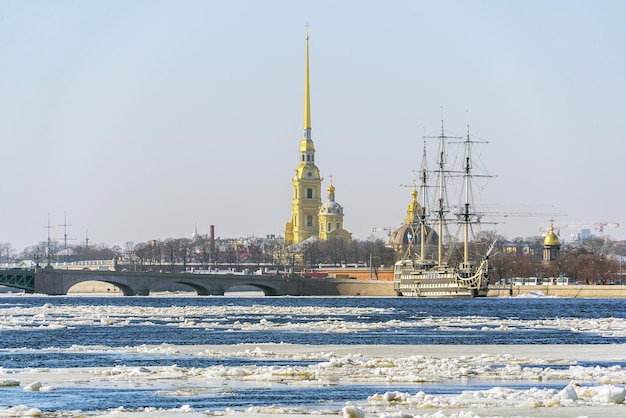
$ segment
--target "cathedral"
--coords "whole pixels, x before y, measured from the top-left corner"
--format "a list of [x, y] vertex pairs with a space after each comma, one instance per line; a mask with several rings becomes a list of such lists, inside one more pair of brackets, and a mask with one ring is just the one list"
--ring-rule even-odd
[[327, 201], [322, 204], [322, 178], [319, 170], [315, 163], [315, 149], [311, 134], [311, 119], [309, 73], [309, 37], [307, 29], [306, 42], [304, 108], [304, 132], [300, 145], [299, 162], [292, 180], [293, 187], [291, 220], [286, 223], [285, 230], [285, 245], [296, 244], [313, 237], [323, 240], [333, 237], [351, 238], [351, 234], [343, 229], [343, 207], [335, 201], [335, 188], [331, 182], [327, 190]]

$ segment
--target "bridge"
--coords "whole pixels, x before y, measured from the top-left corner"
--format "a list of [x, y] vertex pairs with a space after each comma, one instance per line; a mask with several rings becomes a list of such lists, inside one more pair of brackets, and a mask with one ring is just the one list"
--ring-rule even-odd
[[32, 269], [11, 268], [13, 269], [0, 269], [0, 285], [2, 285], [18, 289], [31, 293], [34, 291], [35, 285], [35, 270]]
[[28, 293], [39, 293], [51, 295], [66, 295], [73, 286], [79, 283], [87, 281], [96, 281], [108, 283], [119, 288], [125, 296], [144, 295], [149, 295], [151, 291], [162, 290], [175, 285], [183, 285], [194, 290], [199, 296], [210, 295], [222, 295], [232, 287], [241, 286], [253, 286], [263, 291], [265, 295], [272, 296], [301, 294], [299, 278], [285, 278], [281, 276], [273, 275], [239, 274], [204, 274], [182, 273], [100, 271], [80, 270], [68, 270], [45, 268], [43, 269], [16, 269], [0, 270], [0, 285], [20, 289]]
[[266, 296], [280, 296], [284, 295], [301, 296], [331, 296], [335, 295], [354, 296], [395, 296], [391, 281], [315, 278], [294, 276], [286, 277], [275, 275], [241, 274], [230, 273], [226, 274], [163, 273], [159, 272], [133, 272], [78, 270], [67, 270], [47, 268], [39, 269], [0, 269], [0, 285], [22, 290], [27, 293], [54, 295], [66, 295], [71, 288], [77, 284], [88, 281], [95, 281], [107, 283], [117, 287], [127, 296], [147, 296], [152, 291], [159, 291], [176, 286], [185, 286], [195, 291], [197, 295], [222, 295], [233, 287], [252, 286], [262, 291]]

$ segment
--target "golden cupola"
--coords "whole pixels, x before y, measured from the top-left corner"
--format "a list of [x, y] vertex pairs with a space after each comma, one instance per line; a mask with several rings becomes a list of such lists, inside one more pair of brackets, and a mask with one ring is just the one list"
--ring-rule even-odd
[[340, 237], [348, 239], [351, 239], [351, 234], [343, 229], [343, 208], [339, 203], [335, 201], [335, 188], [332, 183], [332, 175], [331, 177], [331, 182], [327, 189], [327, 201], [320, 207], [319, 220], [319, 235], [320, 239], [325, 240], [332, 236]]
[[554, 231], [553, 222], [552, 220], [549, 232], [545, 237], [543, 242], [544, 246], [560, 246], [560, 241], [556, 233]]
[[550, 229], [548, 233], [545, 237], [543, 243], [543, 262], [548, 263], [557, 259], [558, 258], [561, 244], [559, 239], [557, 235], [554, 230], [554, 220], [551, 221]]
[[335, 188], [332, 183], [332, 178], [331, 182], [327, 190], [327, 201], [322, 205], [320, 210], [320, 214], [326, 214], [343, 215], [343, 208], [340, 204], [335, 201]]

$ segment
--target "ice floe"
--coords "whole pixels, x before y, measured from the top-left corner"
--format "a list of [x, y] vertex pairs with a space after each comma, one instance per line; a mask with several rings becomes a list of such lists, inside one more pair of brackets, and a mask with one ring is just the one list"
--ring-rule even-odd
[[[506, 332], [519, 329], [556, 329], [579, 333], [590, 333], [607, 337], [626, 337], [626, 318], [580, 318], [506, 319], [482, 316], [467, 316], [439, 318], [430, 316], [416, 316], [408, 320], [398, 320], [393, 317], [394, 310], [390, 308], [363, 307], [275, 306], [255, 305], [146, 307], [142, 306], [120, 306], [112, 305], [100, 306], [95, 310], [93, 306], [53, 305], [48, 303], [40, 307], [17, 306], [4, 308], [0, 317], [0, 330], [28, 330], [69, 328], [83, 325], [100, 326], [151, 326], [158, 322], [180, 328], [220, 329], [234, 331], [249, 331], [284, 330], [341, 334], [378, 329], [397, 329], [421, 327], [434, 327], [440, 330]], [[381, 319], [376, 322], [363, 322], [360, 317], [378, 315]], [[286, 319], [293, 317], [293, 321], [280, 322], [272, 319], [279, 317]], [[251, 315], [264, 317], [253, 320]]]
[[[321, 347], [284, 344], [215, 346], [159, 344], [116, 347], [74, 344], [67, 347], [55, 347], [51, 344], [40, 352], [76, 355], [108, 354], [122, 364], [128, 356], [140, 359], [158, 355], [167, 366], [111, 364], [101, 367], [66, 368], [61, 367], [21, 368], [18, 361], [0, 369], [0, 396], [29, 397], [31, 405], [4, 404], [0, 409], [0, 417], [44, 415], [34, 399], [47, 396], [43, 392], [58, 389], [59, 396], [77, 386], [104, 391], [113, 388], [147, 388], [160, 397], [180, 400], [176, 408], [141, 407], [136, 409], [112, 408], [99, 411], [58, 411], [59, 416], [163, 417], [230, 416], [326, 416], [398, 418], [418, 417], [441, 418], [467, 418], [481, 416], [510, 416], [511, 411], [521, 411], [516, 416], [542, 416], [544, 407], [550, 416], [592, 416], [625, 415], [626, 374], [624, 350], [613, 345], [593, 347], [594, 357], [606, 360], [597, 364], [576, 361], [583, 358], [579, 347], [499, 346], [480, 352], [481, 347], [371, 346], [347, 346]], [[36, 307], [15, 306], [3, 308], [0, 318], [0, 330], [70, 329], [80, 325], [105, 328], [161, 324], [180, 333], [179, 328], [220, 329], [227, 331], [265, 332], [269, 330], [292, 330], [306, 332], [344, 333], [363, 330], [417, 327], [504, 333], [521, 328], [571, 331], [609, 336], [626, 336], [626, 320], [619, 318], [596, 318], [504, 319], [486, 316], [436, 318], [417, 314], [406, 320], [393, 319], [394, 310], [368, 307], [263, 306], [257, 305], [140, 307], [110, 305], [94, 307], [45, 303]], [[251, 387], [286, 388], [297, 392], [353, 386], [368, 394], [343, 402], [331, 402], [313, 406], [251, 405], [242, 401], [239, 407], [225, 407], [212, 411], [195, 408], [190, 400], [202, 395]], [[206, 361], [202, 366], [184, 367], [176, 361], [182, 354]], [[17, 357], [38, 351], [26, 347], [1, 350]], [[451, 383], [458, 388], [443, 393], [431, 388]], [[381, 320], [364, 324], [359, 316], [377, 315]], [[479, 390], [463, 390], [478, 386]]]

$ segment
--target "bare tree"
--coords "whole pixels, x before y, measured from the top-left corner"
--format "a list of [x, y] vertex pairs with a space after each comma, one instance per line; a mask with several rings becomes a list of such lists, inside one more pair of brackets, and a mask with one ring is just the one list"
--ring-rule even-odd
[[175, 239], [169, 238], [163, 241], [164, 255], [165, 261], [170, 264], [170, 271], [174, 271], [174, 266], [176, 262], [177, 252], [177, 244]]
[[11, 243], [9, 242], [0, 242], [0, 257], [4, 258], [4, 260], [7, 265], [11, 262], [14, 257], [16, 253], [16, 252]]
[[318, 240], [309, 242], [305, 245], [302, 253], [303, 255], [303, 260], [305, 268], [308, 266], [310, 268], [314, 268], [319, 265], [322, 260], [322, 244]]
[[187, 264], [192, 261], [194, 252], [194, 245], [192, 240], [187, 238], [181, 238], [177, 240], [178, 257], [182, 264], [182, 269], [184, 272], [187, 268]]
[[260, 264], [263, 260], [263, 252], [261, 247], [257, 242], [253, 242], [248, 245], [248, 253], [250, 257], [250, 261], [256, 264], [257, 269], [261, 268], [260, 267]]
[[151, 249], [149, 243], [139, 243], [134, 246], [133, 250], [135, 257], [139, 264], [139, 270], [142, 271], [145, 263], [150, 263], [150, 251]]
[[234, 268], [239, 264], [239, 260], [235, 246], [231, 244], [229, 244], [225, 250], [223, 256], [224, 254], [224, 260], [227, 264], [230, 269]]
[[210, 241], [207, 237], [200, 236], [196, 238], [194, 243], [197, 260], [201, 263], [203, 269], [205, 269], [210, 265], [211, 261], [211, 248]]

